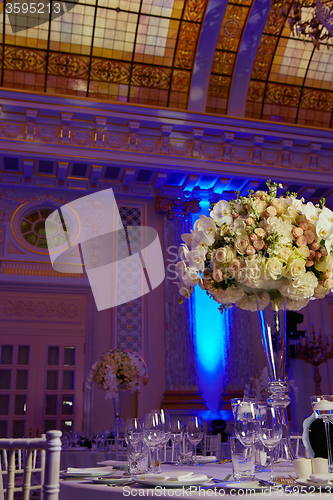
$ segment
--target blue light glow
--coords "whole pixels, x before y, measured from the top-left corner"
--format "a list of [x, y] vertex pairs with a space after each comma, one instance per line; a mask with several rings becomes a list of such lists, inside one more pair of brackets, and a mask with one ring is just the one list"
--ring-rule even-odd
[[[199, 388], [206, 402], [209, 412], [207, 415], [207, 419], [221, 418], [221, 412], [217, 412], [223, 387], [223, 366], [225, 362], [225, 330], [228, 326], [228, 321], [229, 311], [224, 312], [225, 317], [222, 322], [222, 316], [218, 308], [218, 304], [197, 286], [194, 291], [195, 299], [196, 339], [196, 347], [198, 368]], [[200, 204], [202, 211], [205, 215], [209, 215], [208, 209], [209, 205], [209, 201], [204, 200]]]

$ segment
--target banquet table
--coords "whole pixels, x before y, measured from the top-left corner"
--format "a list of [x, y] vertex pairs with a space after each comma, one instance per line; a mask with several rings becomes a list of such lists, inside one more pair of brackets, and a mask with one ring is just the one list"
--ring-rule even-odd
[[[210, 490], [193, 486], [190, 491], [186, 491], [187, 487], [183, 488], [177, 488], [147, 487], [135, 484], [124, 486], [111, 487], [106, 485], [95, 484], [88, 480], [78, 480], [66, 479], [60, 481], [60, 495], [59, 500], [123, 500], [125, 496], [130, 498], [137, 497], [189, 497], [194, 499], [198, 499], [208, 497], [254, 496], [263, 498], [268, 497], [276, 500], [282, 497], [288, 497], [301, 495], [305, 496], [309, 495], [312, 499], [319, 500], [320, 497], [329, 495], [325, 492], [319, 492], [305, 491], [301, 492], [301, 487], [288, 487], [287, 491], [279, 490], [272, 490], [268, 487], [262, 491], [254, 493], [253, 491], [243, 490], [243, 493], [224, 490], [219, 488], [218, 484]], [[175, 471], [183, 471], [187, 472], [192, 471], [197, 474], [205, 474], [217, 479], [224, 479], [227, 474], [232, 474], [232, 468], [230, 463], [224, 464], [213, 463], [204, 465], [199, 467], [190, 466], [178, 467], [167, 465], [162, 465], [162, 472]], [[270, 475], [269, 471], [256, 474], [256, 478], [269, 480]]]
[[[97, 466], [97, 463], [103, 461], [107, 460], [116, 459], [115, 452], [103, 451], [80, 450], [76, 450], [71, 450], [61, 452], [60, 467], [61, 470], [67, 469], [69, 467], [93, 467]], [[123, 460], [127, 458], [123, 454], [119, 453], [119, 460]]]

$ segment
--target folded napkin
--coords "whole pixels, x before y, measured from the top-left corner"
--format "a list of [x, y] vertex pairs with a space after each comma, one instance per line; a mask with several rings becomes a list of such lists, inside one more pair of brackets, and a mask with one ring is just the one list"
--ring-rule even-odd
[[81, 474], [92, 473], [104, 473], [109, 470], [109, 471], [113, 471], [113, 467], [104, 467], [96, 468], [98, 467], [88, 468], [77, 468], [69, 467], [66, 469], [67, 473], [77, 473]]
[[309, 478], [312, 482], [326, 484], [330, 481], [333, 481], [333, 473], [329, 473], [323, 474], [317, 473], [319, 474], [313, 474], [309, 476]]
[[164, 473], [156, 475], [157, 474], [145, 474], [140, 476], [141, 479], [154, 480], [159, 479], [157, 480], [164, 481], [185, 481], [189, 480], [202, 481], [209, 479], [206, 475], [202, 474], [193, 474], [193, 472], [184, 473], [178, 472], [171, 472], [169, 473]]

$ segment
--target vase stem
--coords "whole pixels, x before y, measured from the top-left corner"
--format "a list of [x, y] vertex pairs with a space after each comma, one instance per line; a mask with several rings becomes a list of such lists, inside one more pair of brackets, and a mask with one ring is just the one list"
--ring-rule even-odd
[[121, 418], [122, 404], [122, 398], [123, 394], [120, 390], [117, 395], [119, 396], [113, 397], [114, 414], [115, 416], [114, 422], [113, 431], [115, 442], [115, 452], [116, 458], [114, 459], [118, 460], [119, 452], [119, 446], [121, 442], [121, 432], [122, 422]]

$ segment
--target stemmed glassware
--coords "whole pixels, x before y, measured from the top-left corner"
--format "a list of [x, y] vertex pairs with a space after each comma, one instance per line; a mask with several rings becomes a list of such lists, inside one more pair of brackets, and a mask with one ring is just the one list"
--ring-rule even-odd
[[188, 419], [186, 429], [187, 433], [187, 437], [190, 442], [194, 447], [194, 461], [193, 465], [199, 465], [197, 461], [196, 450], [197, 445], [199, 444], [202, 439], [204, 434], [203, 430], [203, 426], [201, 418], [196, 416], [189, 416]]
[[171, 440], [173, 444], [174, 451], [174, 455], [173, 460], [177, 463], [175, 464], [180, 465], [181, 460], [180, 449], [181, 444], [184, 438], [184, 424], [182, 420], [175, 420], [171, 421]]
[[141, 441], [143, 436], [142, 433], [142, 429], [141, 420], [138, 418], [131, 418], [126, 420], [124, 430], [124, 437], [125, 441], [128, 445], [132, 444], [131, 445], [135, 446]]
[[333, 472], [332, 449], [331, 450], [330, 433], [329, 423], [333, 418], [333, 395], [321, 395], [319, 396], [314, 396], [310, 397], [310, 398], [314, 412], [317, 418], [321, 418], [323, 420], [325, 427], [326, 439], [328, 454], [328, 472], [331, 473]]
[[167, 410], [161, 409], [159, 413], [161, 421], [163, 435], [159, 450], [160, 450], [169, 442], [171, 435], [171, 423], [169, 414]]
[[259, 420], [258, 433], [260, 441], [268, 448], [270, 455], [270, 463], [271, 475], [273, 478], [273, 451], [277, 443], [278, 444], [282, 437], [282, 422], [281, 422], [279, 410], [273, 407], [261, 405], [259, 407]]
[[149, 413], [144, 415], [143, 424], [142, 428], [144, 440], [149, 448], [150, 454], [149, 467], [149, 471], [154, 473], [158, 473], [161, 471], [159, 462], [158, 457], [158, 449], [162, 441], [164, 436], [163, 427], [159, 413], [155, 412], [156, 413]]
[[256, 438], [256, 434], [258, 425], [258, 408], [256, 404], [246, 400], [242, 400], [237, 405], [235, 417], [235, 433], [238, 438], [244, 446], [251, 445], [255, 442]]

